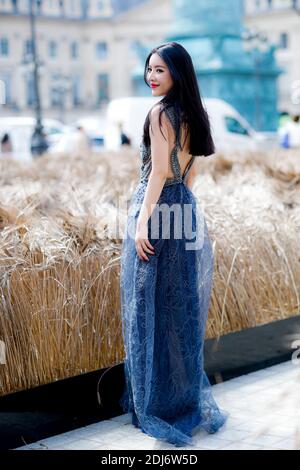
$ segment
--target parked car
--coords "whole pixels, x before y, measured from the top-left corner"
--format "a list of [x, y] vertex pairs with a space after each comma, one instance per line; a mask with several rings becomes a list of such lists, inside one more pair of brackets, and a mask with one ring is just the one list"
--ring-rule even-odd
[[70, 124], [69, 123], [68, 128], [66, 131], [61, 137], [51, 148], [49, 152], [52, 153], [74, 153], [74, 145], [76, 145], [76, 139], [77, 129], [80, 125], [84, 130], [89, 140], [91, 150], [95, 152], [103, 150], [104, 146], [104, 132], [106, 124], [105, 118], [102, 116], [88, 116], [77, 119]]
[[106, 112], [106, 125], [104, 137], [104, 147], [108, 150], [119, 150], [121, 143], [120, 128], [120, 124], [122, 124], [122, 128], [127, 137], [130, 139], [132, 146], [138, 148], [140, 143], [143, 123], [149, 110], [155, 103], [160, 100], [156, 97], [150, 97], [126, 97], [114, 99], [109, 102]]
[[[212, 133], [217, 151], [224, 151], [238, 149], [258, 150], [278, 146], [278, 138], [276, 132], [272, 133], [256, 132], [244, 117], [243, 118], [233, 106], [223, 100], [210, 98], [204, 98], [203, 103], [209, 115]], [[107, 124], [104, 138], [105, 142], [104, 145], [106, 149], [117, 150], [120, 146], [119, 124], [122, 123], [123, 129], [126, 134], [131, 140], [132, 146], [138, 148], [141, 141], [144, 121], [149, 110], [156, 102], [160, 101], [161, 97], [125, 97], [111, 100], [107, 109]]]
[[223, 100], [210, 98], [207, 98], [203, 100], [210, 119], [212, 133], [217, 151], [238, 150], [264, 150], [276, 147], [278, 147], [278, 137], [276, 132], [257, 132], [243, 116], [231, 105]]
[[[35, 125], [35, 118], [31, 117], [25, 117], [17, 116], [15, 117], [0, 117], [0, 138], [6, 133], [8, 133], [11, 139], [13, 150], [12, 157], [21, 160], [29, 160], [32, 158], [30, 150], [31, 138]], [[45, 118], [42, 122], [43, 128], [46, 134], [49, 145], [49, 149], [60, 140], [62, 136], [66, 131], [68, 127], [58, 120]]]
[[76, 126], [81, 125], [89, 137], [93, 149], [96, 150], [104, 146], [104, 137], [106, 122], [105, 116], [99, 116], [88, 116], [82, 117], [78, 119], [70, 125]]

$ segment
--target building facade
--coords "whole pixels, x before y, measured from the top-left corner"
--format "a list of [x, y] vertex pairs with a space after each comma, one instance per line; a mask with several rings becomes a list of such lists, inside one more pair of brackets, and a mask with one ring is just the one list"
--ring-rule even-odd
[[245, 0], [245, 22], [248, 27], [263, 34], [273, 43], [277, 45], [276, 58], [278, 65], [283, 69], [283, 73], [278, 77], [278, 111], [286, 111], [292, 114], [300, 114], [300, 50], [299, 46], [300, 42], [300, 0]]
[[[60, 118], [67, 122], [83, 114], [96, 114], [104, 112], [108, 101], [116, 97], [136, 94], [132, 74], [141, 64], [138, 44], [143, 44], [148, 48], [161, 43], [168, 34], [173, 21], [172, 0], [34, 0], [36, 4], [36, 30], [38, 55], [41, 61], [40, 74], [41, 100], [45, 116]], [[300, 0], [244, 0], [245, 18], [245, 25], [266, 35], [270, 41], [277, 45], [276, 58], [279, 65], [285, 72], [280, 75], [278, 81], [278, 110], [299, 113], [300, 77], [300, 51], [298, 46], [300, 38]], [[31, 56], [32, 45], [30, 38], [29, 5], [30, 0], [0, 0], [0, 82], [5, 84], [5, 105], [0, 107], [0, 115], [33, 114], [34, 96]]]
[[[44, 115], [61, 119], [67, 122], [83, 114], [96, 114], [104, 112], [108, 101], [116, 97], [135, 94], [131, 78], [131, 72], [139, 63], [137, 43], [154, 44], [160, 43], [171, 20], [171, 5], [169, 0], [40, 0], [35, 0], [37, 49], [40, 62], [40, 93]], [[5, 105], [0, 107], [0, 115], [33, 114], [34, 94], [31, 54], [32, 50], [29, 15], [29, 0], [0, 0], [0, 81], [4, 82], [6, 91]], [[150, 21], [149, 10], [152, 15]]]

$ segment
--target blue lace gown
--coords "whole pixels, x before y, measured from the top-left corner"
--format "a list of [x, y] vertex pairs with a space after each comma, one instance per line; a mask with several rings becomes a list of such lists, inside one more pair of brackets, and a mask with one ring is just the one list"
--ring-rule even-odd
[[[183, 211], [169, 211], [169, 236], [163, 235], [162, 218], [154, 216], [158, 209], [154, 209], [148, 223], [148, 237], [155, 250], [155, 254], [146, 253], [150, 261], [141, 260], [137, 254], [134, 240], [136, 223], [143, 200], [151, 167], [150, 149], [141, 144], [141, 160], [140, 181], [133, 194], [129, 206], [127, 224], [122, 245], [120, 283], [122, 327], [125, 352], [124, 366], [126, 385], [120, 404], [125, 413], [132, 413], [132, 423], [144, 433], [177, 446], [192, 444], [192, 437], [198, 429], [204, 429], [209, 433], [215, 433], [226, 421], [228, 413], [219, 409], [212, 395], [211, 386], [203, 367], [203, 351], [205, 328], [211, 292], [214, 259], [205, 219], [196, 206], [195, 196], [186, 184], [188, 173], [195, 157], [193, 156], [182, 176], [177, 156], [178, 146], [177, 141], [171, 154], [171, 162], [174, 178], [167, 178], [157, 204], [160, 208], [164, 204], [181, 208], [186, 204], [191, 208], [190, 217], [194, 237], [185, 234]], [[175, 114], [171, 107], [166, 113], [175, 129]], [[180, 235], [173, 229], [181, 223]]]

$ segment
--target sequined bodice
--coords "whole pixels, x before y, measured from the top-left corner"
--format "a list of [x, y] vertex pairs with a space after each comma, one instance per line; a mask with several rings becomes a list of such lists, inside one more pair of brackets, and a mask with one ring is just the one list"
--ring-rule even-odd
[[[167, 178], [163, 187], [183, 182], [185, 182], [188, 173], [191, 167], [195, 157], [193, 156], [187, 166], [183, 175], [181, 174], [181, 170], [180, 165], [178, 159], [178, 151], [180, 147], [178, 139], [177, 138], [175, 144], [171, 152], [171, 166], [174, 176], [173, 178]], [[147, 182], [151, 171], [152, 166], [151, 157], [151, 149], [150, 145], [146, 146], [142, 141], [140, 145], [140, 153], [142, 164], [140, 170], [140, 182]], [[176, 116], [173, 108], [172, 107], [165, 110], [168, 117], [175, 131], [175, 122]]]

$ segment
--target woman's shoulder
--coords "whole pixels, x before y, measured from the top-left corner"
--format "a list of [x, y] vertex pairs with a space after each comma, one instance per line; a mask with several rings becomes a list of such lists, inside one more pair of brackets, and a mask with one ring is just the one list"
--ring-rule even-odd
[[150, 110], [150, 113], [157, 114], [158, 114], [161, 112], [172, 113], [176, 113], [176, 107], [175, 103], [171, 102], [166, 102], [160, 101], [156, 103], [155, 103]]
[[151, 109], [149, 115], [150, 113], [150, 118], [151, 122], [155, 122], [157, 123], [161, 122], [164, 126], [170, 127], [170, 122], [174, 128], [175, 120], [175, 110], [173, 106], [171, 105], [165, 105], [159, 102], [154, 105]]
[[166, 113], [166, 105], [161, 102], [157, 102], [159, 103], [155, 103], [150, 110], [149, 115], [150, 113], [150, 117], [154, 118], [158, 118], [161, 113], [162, 115], [165, 111]]

